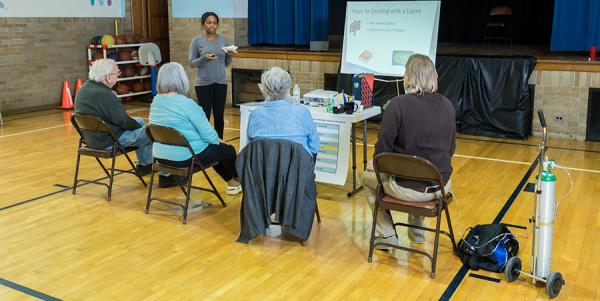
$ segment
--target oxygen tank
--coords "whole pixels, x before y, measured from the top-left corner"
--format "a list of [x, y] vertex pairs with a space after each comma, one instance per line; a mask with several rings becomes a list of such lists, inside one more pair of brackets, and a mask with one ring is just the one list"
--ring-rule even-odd
[[544, 169], [541, 176], [540, 186], [537, 191], [541, 191], [539, 198], [538, 210], [536, 218], [536, 233], [537, 243], [535, 275], [541, 278], [546, 278], [551, 273], [552, 255], [552, 250], [553, 230], [556, 217], [556, 177], [552, 171], [548, 169]]

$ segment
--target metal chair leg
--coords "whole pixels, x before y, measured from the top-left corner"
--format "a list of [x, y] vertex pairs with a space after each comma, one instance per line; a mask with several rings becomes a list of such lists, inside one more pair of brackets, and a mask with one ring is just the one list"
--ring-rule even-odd
[[209, 183], [214, 193], [217, 197], [221, 203], [223, 207], [227, 207], [227, 205], [222, 198], [220, 194], [217, 190], [210, 178], [206, 172], [205, 169], [202, 169], [202, 171], [205, 177]]
[[74, 195], [76, 194], [76, 190], [78, 181], [78, 175], [80, 160], [81, 155], [80, 157], [79, 151], [77, 155], [75, 171], [73, 184], [72, 193]]
[[321, 219], [319, 209], [317, 201], [315, 204], [316, 205], [315, 210], [316, 215], [318, 223], [320, 224], [321, 223]]
[[451, 243], [452, 241], [453, 251], [456, 252], [457, 250], [457, 246], [456, 246], [454, 234], [449, 213], [449, 210], [446, 204], [445, 206], [445, 213], [448, 225], [450, 235]]
[[130, 158], [127, 153], [124, 152], [124, 150], [122, 150], [124, 156], [125, 156], [129, 163], [132, 167], [132, 169], [137, 178], [141, 181], [144, 186], [146, 187], [147, 185], [143, 178], [139, 175], [135, 169], [135, 165], [134, 165], [132, 160]]
[[371, 263], [372, 261], [372, 257], [374, 249], [375, 231], [377, 223], [378, 212], [379, 208], [379, 201], [377, 200], [376, 199], [373, 211], [373, 220], [371, 232], [370, 243], [369, 249], [368, 262]]
[[98, 157], [94, 157], [99, 165], [100, 165], [103, 171], [106, 175], [109, 179], [110, 178], [110, 174], [109, 174], [108, 170]]
[[189, 202], [190, 198], [192, 184], [191, 186], [191, 177], [193, 173], [191, 172], [194, 172], [190, 169], [188, 176], [188, 179], [186, 197], [185, 204], [183, 208], [183, 216], [182, 223], [185, 224], [186, 224], [187, 219], [187, 215], [189, 206]]
[[435, 277], [436, 266], [438, 253], [439, 239], [440, 232], [441, 216], [441, 209], [442, 211], [441, 207], [438, 211], [436, 226], [436, 231], [434, 243], [434, 251], [432, 261], [432, 270], [430, 276], [433, 280]]
[[151, 173], [150, 177], [150, 181], [148, 186], [148, 190], [147, 199], [145, 210], [145, 214], [148, 214], [149, 212], [151, 201], [152, 192], [153, 188], [153, 184], [155, 172], [154, 168], [153, 167]]
[[114, 175], [115, 165], [116, 158], [114, 150], [113, 152], [110, 175], [109, 179], [108, 196], [108, 201], [111, 201], [112, 188], [114, 179]]

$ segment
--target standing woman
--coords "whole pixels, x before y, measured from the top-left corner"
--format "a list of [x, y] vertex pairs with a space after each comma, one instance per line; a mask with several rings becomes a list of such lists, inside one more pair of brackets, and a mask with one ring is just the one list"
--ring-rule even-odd
[[223, 139], [224, 123], [224, 113], [227, 90], [227, 82], [225, 68], [231, 64], [232, 56], [236, 51], [225, 51], [220, 48], [229, 46], [228, 40], [224, 37], [217, 34], [219, 18], [214, 12], [207, 12], [202, 15], [201, 20], [204, 33], [192, 39], [189, 52], [189, 62], [192, 67], [197, 68], [197, 74], [195, 82], [195, 89], [198, 103], [202, 108], [208, 120], [210, 120], [211, 110], [214, 110], [214, 127], [218, 134], [219, 138]]

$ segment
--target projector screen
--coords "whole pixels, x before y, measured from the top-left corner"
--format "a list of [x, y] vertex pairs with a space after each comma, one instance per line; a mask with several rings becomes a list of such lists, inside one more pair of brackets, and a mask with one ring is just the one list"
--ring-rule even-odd
[[440, 5], [440, 1], [394, 1], [352, 2], [347, 2], [341, 72], [348, 74], [373, 73], [377, 75], [398, 76], [403, 76], [405, 72], [405, 65], [409, 56], [415, 53], [426, 55], [434, 62], [436, 54]]

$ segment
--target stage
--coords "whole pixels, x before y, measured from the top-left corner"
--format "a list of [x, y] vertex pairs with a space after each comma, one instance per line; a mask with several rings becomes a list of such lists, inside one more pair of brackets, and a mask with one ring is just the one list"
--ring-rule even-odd
[[[524, 45], [474, 44], [457, 44], [439, 43], [437, 51], [438, 55], [459, 55], [494, 56], [531, 56], [537, 58], [536, 70], [559, 71], [600, 72], [600, 61], [590, 62], [587, 60], [589, 55], [585, 52], [550, 52], [547, 45]], [[326, 62], [340, 62], [341, 56], [341, 48], [334, 49], [324, 52], [310, 52], [307, 47], [261, 47], [257, 47], [243, 47], [238, 50], [238, 57], [243, 58], [253, 58], [272, 59], [295, 60], [317, 61]], [[338, 43], [331, 43], [334, 45], [340, 44]]]
[[[484, 58], [488, 57], [503, 58], [504, 63], [509, 64], [516, 58], [528, 58], [535, 61], [533, 68], [526, 81], [528, 91], [522, 92], [531, 94], [530, 104], [525, 107], [514, 107], [514, 109], [530, 111], [526, 114], [531, 115], [515, 136], [511, 133], [491, 136], [523, 138], [531, 134], [539, 136], [540, 130], [539, 122], [533, 119], [533, 111], [541, 109], [546, 112], [550, 136], [556, 138], [597, 141], [590, 138], [588, 123], [594, 124], [596, 113], [588, 113], [588, 103], [596, 88], [600, 88], [600, 78], [596, 72], [600, 72], [600, 61], [588, 62], [586, 52], [550, 52], [547, 46], [515, 45], [481, 45], [447, 44], [438, 44], [438, 57]], [[239, 70], [252, 70], [258, 74], [273, 66], [279, 66], [289, 71], [304, 93], [316, 89], [334, 89], [340, 87], [338, 72], [341, 58], [341, 49], [335, 49], [325, 52], [310, 52], [307, 48], [289, 47], [247, 47], [238, 49], [239, 53], [233, 63], [232, 74]], [[394, 86], [379, 96], [383, 101], [394, 96], [398, 89]], [[514, 104], [523, 104], [527, 102], [508, 99]], [[236, 94], [236, 85], [232, 84], [233, 93]], [[474, 120], [478, 122], [486, 122], [489, 120]], [[502, 115], [508, 112], [504, 107]], [[522, 84], [520, 89], [525, 89]], [[260, 97], [260, 93], [254, 95]]]

